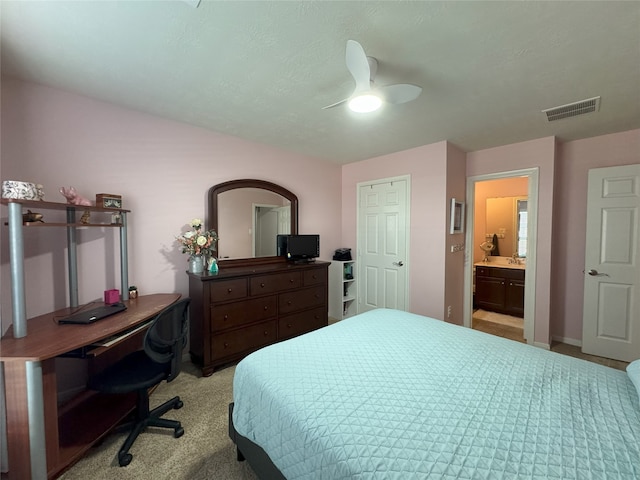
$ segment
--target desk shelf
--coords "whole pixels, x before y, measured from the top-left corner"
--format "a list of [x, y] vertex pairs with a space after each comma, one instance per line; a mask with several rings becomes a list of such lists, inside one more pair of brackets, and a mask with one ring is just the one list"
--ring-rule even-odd
[[58, 450], [59, 466], [49, 471], [49, 476], [55, 476], [68, 465], [78, 460], [94, 444], [109, 433], [112, 429], [122, 421], [134, 410], [136, 403], [136, 394], [120, 395], [108, 395], [96, 393], [87, 394], [80, 404], [60, 415], [58, 420], [59, 440]]
[[[24, 253], [23, 230], [33, 228], [65, 227], [67, 231], [67, 254], [69, 278], [69, 306], [78, 307], [77, 243], [76, 238], [77, 228], [114, 227], [120, 229], [120, 256], [122, 300], [128, 300], [128, 262], [127, 239], [127, 214], [131, 210], [121, 209], [109, 209], [100, 207], [75, 205], [65, 203], [15, 199], [2, 199], [1, 204], [8, 206], [9, 245], [11, 269], [11, 285], [13, 309], [13, 327], [17, 337], [27, 336], [26, 309], [26, 297], [24, 273]], [[58, 211], [66, 211], [66, 222], [23, 222], [23, 209]], [[78, 221], [77, 214], [86, 212], [105, 213], [111, 214], [118, 213], [122, 222], [118, 224], [104, 222], [96, 223], [83, 223]]]

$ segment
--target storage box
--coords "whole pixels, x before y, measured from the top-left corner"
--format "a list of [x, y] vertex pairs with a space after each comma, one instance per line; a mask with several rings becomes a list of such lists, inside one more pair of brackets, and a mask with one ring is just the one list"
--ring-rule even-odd
[[122, 209], [122, 195], [104, 193], [100, 193], [96, 195], [96, 206], [101, 208]]

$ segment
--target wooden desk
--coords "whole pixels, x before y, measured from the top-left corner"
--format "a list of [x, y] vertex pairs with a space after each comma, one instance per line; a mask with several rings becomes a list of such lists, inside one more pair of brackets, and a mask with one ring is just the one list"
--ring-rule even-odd
[[179, 299], [180, 294], [153, 294], [126, 301], [127, 310], [89, 325], [58, 325], [55, 320], [71, 314], [71, 309], [67, 308], [28, 320], [28, 336], [15, 339], [11, 328], [0, 342], [0, 360], [4, 365], [9, 463], [9, 478], [22, 480], [32, 478], [53, 478], [81, 457], [85, 452], [131, 412], [135, 406], [135, 395], [106, 395], [91, 391], [84, 392], [65, 404], [58, 407], [55, 358], [73, 352], [87, 351], [86, 358], [89, 363], [89, 374], [99, 371], [126, 353], [141, 348], [144, 329], [109, 346], [88, 350], [88, 346], [106, 338], [125, 333], [151, 319], [159, 312]]

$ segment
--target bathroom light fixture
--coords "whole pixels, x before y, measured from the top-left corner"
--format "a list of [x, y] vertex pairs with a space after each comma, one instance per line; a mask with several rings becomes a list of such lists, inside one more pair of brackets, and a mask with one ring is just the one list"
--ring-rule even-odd
[[351, 99], [348, 103], [348, 107], [353, 111], [359, 113], [367, 113], [372, 112], [379, 109], [382, 105], [382, 101], [380, 97], [370, 92], [366, 92]]

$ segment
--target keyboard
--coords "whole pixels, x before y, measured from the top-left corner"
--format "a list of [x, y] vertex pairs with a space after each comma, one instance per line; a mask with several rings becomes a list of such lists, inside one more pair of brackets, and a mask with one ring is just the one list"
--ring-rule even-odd
[[116, 303], [109, 305], [104, 305], [90, 309], [80, 311], [62, 319], [58, 320], [58, 324], [89, 324], [99, 320], [121, 312], [127, 308], [123, 303]]

